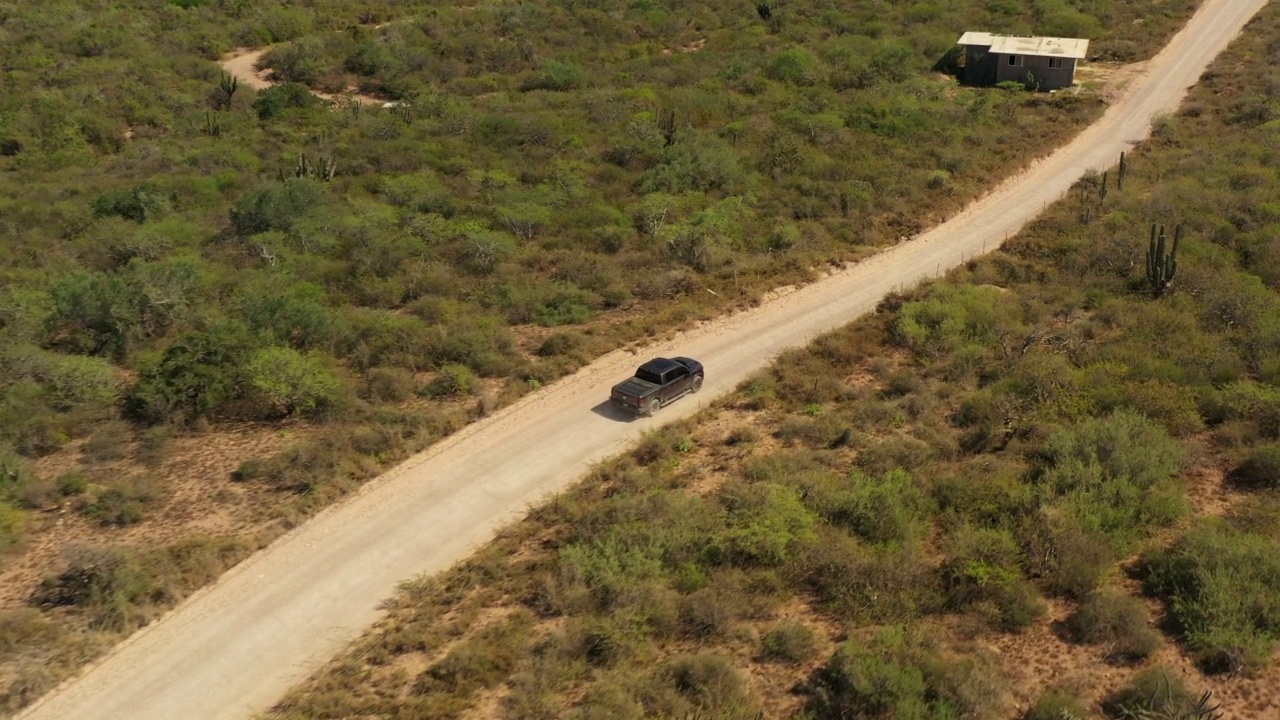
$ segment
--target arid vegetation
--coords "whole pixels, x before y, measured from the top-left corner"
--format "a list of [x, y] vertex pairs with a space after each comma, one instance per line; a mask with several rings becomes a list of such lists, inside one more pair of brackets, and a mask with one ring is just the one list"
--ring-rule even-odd
[[[548, 504], [452, 572], [408, 584], [385, 622], [277, 708], [275, 717], [792, 717], [1260, 718], [1278, 710], [1280, 626], [1276, 462], [1280, 326], [1274, 202], [1280, 144], [1274, 95], [1280, 12], [1269, 6], [1197, 86], [1179, 113], [1158, 119], [1152, 140], [1128, 154], [1123, 190], [1095, 175], [1001, 250], [915, 292], [887, 299], [876, 314], [788, 355], [700, 417], [665, 428]], [[1183, 227], [1173, 277], [1147, 275], [1152, 223]]]
[[[823, 262], [860, 257], [944, 217], [1099, 114], [1103, 100], [1091, 91], [1046, 95], [956, 86], [947, 53], [962, 28], [1091, 36], [1103, 60], [1147, 57], [1192, 10], [1191, 0], [1144, 3], [951, 3], [865, 7], [642, 3], [623, 8], [449, 7], [330, 2], [278, 7], [219, 0], [176, 0], [163, 4], [59, 2], [0, 7], [0, 650], [0, 709], [11, 711], [292, 524], [394, 461], [617, 344], [746, 302], [772, 286], [804, 279]], [[887, 462], [866, 471], [884, 496], [828, 499], [875, 542], [925, 548], [941, 496]], [[1104, 528], [1117, 553], [1140, 541], [1170, 491], [1171, 477], [1064, 479], [1061, 494], [1137, 493], [1150, 502]], [[948, 585], [919, 608], [994, 603], [1010, 628], [1029, 621], [1032, 585], [1016, 578], [994, 591], [955, 568]], [[762, 630], [762, 654], [788, 667], [810, 653], [829, 654], [829, 633], [806, 634], [810, 625], [781, 623]], [[284, 84], [259, 92], [236, 83], [212, 62], [233, 47], [276, 44], [265, 60]], [[738, 698], [743, 691], [720, 661], [693, 653], [668, 671], [683, 685]], [[778, 548], [744, 537], [725, 547], [725, 562], [782, 562]], [[351, 87], [400, 103], [387, 109], [324, 103], [311, 88], [341, 94]], [[973, 553], [1009, 551], [1008, 532], [956, 528]], [[906, 627], [884, 639], [910, 658], [937, 651]], [[911, 352], [952, 362], [948, 342], [925, 328]], [[1264, 447], [1235, 473], [1242, 486], [1266, 484]], [[430, 687], [478, 687], [464, 662]], [[909, 506], [886, 520], [873, 508], [913, 488]], [[749, 448], [775, 431], [744, 424], [735, 447]], [[1129, 415], [1096, 432], [1153, 432]], [[784, 492], [760, 500], [746, 491], [743, 507], [778, 502], [808, 513]], [[816, 400], [793, 430], [829, 415]], [[1260, 193], [1266, 178], [1250, 175], [1242, 187]], [[1159, 383], [1147, 388], [1153, 404], [1167, 401]], [[858, 601], [829, 587], [835, 605]], [[1268, 282], [1264, 259], [1247, 266]], [[1064, 464], [1079, 449], [1064, 438]]]

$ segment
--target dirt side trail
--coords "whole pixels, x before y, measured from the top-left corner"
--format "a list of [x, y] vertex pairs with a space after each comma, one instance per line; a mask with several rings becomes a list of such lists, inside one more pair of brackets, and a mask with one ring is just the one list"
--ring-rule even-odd
[[[255, 90], [264, 90], [278, 83], [272, 77], [271, 70], [258, 70], [258, 64], [271, 47], [257, 49], [239, 48], [228, 53], [220, 58], [219, 62], [223, 70]], [[332, 102], [338, 102], [344, 100], [358, 102], [365, 105], [382, 106], [388, 104], [387, 100], [358, 92], [355, 88], [351, 87], [341, 95], [319, 91], [313, 88], [312, 93], [319, 97]]]
[[1064, 193], [1087, 170], [1109, 167], [1123, 150], [1146, 137], [1152, 117], [1173, 110], [1206, 67], [1264, 4], [1266, 0], [1206, 0], [1190, 22], [1129, 86], [1104, 117], [1069, 144], [1008, 181], [961, 214], [913, 240], [758, 307], [708, 323], [646, 350], [648, 355], [680, 354], [702, 359], [708, 370], [703, 394], [668, 407], [656, 420], [624, 421], [601, 405], [612, 383], [631, 373], [640, 358], [620, 350], [468, 427], [373, 482], [240, 565], [20, 715], [21, 720], [215, 720], [244, 719], [261, 712], [380, 617], [379, 605], [404, 579], [449, 568], [539, 500], [576, 482], [592, 464], [614, 455], [655, 425], [693, 414], [703, 402], [729, 391], [785, 349], [800, 345], [871, 310], [888, 292], [918, 283], [997, 246]]

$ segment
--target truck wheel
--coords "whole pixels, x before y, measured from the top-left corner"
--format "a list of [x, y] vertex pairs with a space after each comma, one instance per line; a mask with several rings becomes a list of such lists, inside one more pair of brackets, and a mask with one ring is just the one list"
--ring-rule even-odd
[[691, 392], [696, 393], [700, 391], [702, 387], [703, 381], [703, 376], [695, 376], [692, 381], [691, 386]]
[[647, 416], [653, 416], [661, 409], [661, 401], [656, 398], [651, 398], [646, 405], [646, 412]]

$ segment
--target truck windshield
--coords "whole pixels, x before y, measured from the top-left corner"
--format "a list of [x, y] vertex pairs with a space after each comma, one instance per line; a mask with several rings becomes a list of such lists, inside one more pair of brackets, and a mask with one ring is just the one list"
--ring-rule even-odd
[[658, 385], [662, 384], [661, 376], [643, 368], [637, 370], [635, 377], [642, 380]]

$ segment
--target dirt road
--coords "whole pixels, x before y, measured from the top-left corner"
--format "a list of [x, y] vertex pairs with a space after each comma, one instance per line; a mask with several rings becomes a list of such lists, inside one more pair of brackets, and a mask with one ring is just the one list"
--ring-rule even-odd
[[701, 359], [708, 369], [704, 393], [677, 403], [652, 420], [623, 421], [600, 406], [611, 384], [630, 373], [640, 358], [619, 351], [475, 424], [402, 465], [261, 552], [122, 645], [79, 677], [63, 685], [19, 717], [25, 720], [192, 720], [245, 718], [262, 711], [379, 617], [378, 605], [403, 579], [448, 568], [537, 501], [575, 482], [590, 465], [622, 450], [645, 430], [697, 411], [699, 404], [727, 392], [778, 354], [870, 311], [887, 292], [929, 278], [996, 246], [1065, 192], [1085, 170], [1112, 165], [1120, 151], [1145, 137], [1152, 117], [1173, 109], [1209, 62], [1235, 35], [1266, 0], [1206, 0], [1202, 8], [1101, 120], [1060, 151], [1039, 162], [955, 218], [916, 239], [809, 286], [774, 299], [754, 309], [694, 329], [644, 354], [678, 353]]

